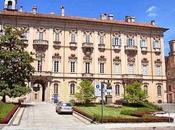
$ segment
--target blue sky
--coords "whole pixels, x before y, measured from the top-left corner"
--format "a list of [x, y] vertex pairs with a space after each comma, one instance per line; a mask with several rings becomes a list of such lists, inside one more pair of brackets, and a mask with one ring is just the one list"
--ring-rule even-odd
[[[169, 50], [169, 46], [168, 41], [172, 40], [170, 39], [175, 39], [175, 10], [174, 6], [175, 4], [175, 0], [18, 0], [18, 7], [22, 5], [25, 11], [31, 11], [31, 9], [33, 5], [37, 5], [38, 7], [39, 12], [43, 13], [47, 13], [54, 12], [59, 15], [60, 10], [60, 6], [63, 5], [65, 6], [65, 11], [66, 15], [76, 16], [89, 17], [93, 17], [98, 18], [100, 14], [105, 12], [114, 14], [115, 18], [116, 19], [123, 20], [126, 15], [130, 15], [135, 16], [137, 21], [142, 22], [149, 22], [154, 19], [155, 20], [157, 25], [167, 28], [171, 29], [165, 33], [165, 55], [168, 55]], [[0, 0], [1, 1], [0, 8], [3, 9], [3, 1], [5, 0]]]

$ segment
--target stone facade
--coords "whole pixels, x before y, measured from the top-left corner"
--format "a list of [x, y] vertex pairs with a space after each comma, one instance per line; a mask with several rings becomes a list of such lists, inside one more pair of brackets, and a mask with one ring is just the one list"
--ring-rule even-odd
[[168, 57], [166, 57], [166, 67], [167, 83], [167, 101], [170, 103], [175, 103], [175, 74], [174, 76], [175, 72], [175, 40], [172, 40], [169, 42], [170, 46], [170, 52]]
[[28, 98], [33, 101], [53, 101], [54, 96], [58, 96], [59, 100], [69, 101], [75, 98], [74, 95], [81, 80], [85, 79], [89, 79], [93, 81], [99, 81], [107, 83], [110, 82], [112, 86], [106, 95], [112, 95], [112, 103], [119, 99], [123, 98], [124, 91], [125, 86], [135, 80], [143, 82], [143, 88], [148, 95], [148, 100], [152, 102], [166, 102], [166, 76], [165, 71], [164, 46], [163, 34], [167, 29], [156, 26], [154, 22], [148, 23], [137, 23], [134, 17], [127, 16], [123, 21], [114, 20], [112, 15], [103, 14], [100, 19], [86, 18], [64, 16], [64, 10], [63, 6], [61, 16], [53, 14], [39, 14], [34, 6], [31, 13], [22, 11], [22, 7], [19, 11], [6, 8], [0, 12], [0, 23], [2, 28], [5, 25], [12, 25], [26, 28], [26, 32], [23, 39], [27, 51], [35, 53], [35, 61], [33, 64], [36, 70], [35, 74], [32, 77], [32, 81], [28, 83], [32, 90], [32, 92]]

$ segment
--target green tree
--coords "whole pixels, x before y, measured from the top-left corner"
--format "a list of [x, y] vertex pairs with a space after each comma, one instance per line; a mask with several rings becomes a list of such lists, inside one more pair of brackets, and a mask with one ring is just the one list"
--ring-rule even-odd
[[133, 83], [126, 86], [126, 90], [125, 99], [130, 103], [139, 103], [145, 101], [147, 97], [145, 93], [142, 89], [141, 86], [142, 84], [138, 82], [133, 82]]
[[78, 91], [75, 95], [78, 101], [79, 101], [84, 104], [88, 104], [95, 99], [94, 90], [94, 86], [93, 86], [91, 81], [87, 80], [83, 80], [83, 82], [82, 80], [78, 88]]
[[6, 95], [10, 97], [19, 97], [28, 93], [30, 90], [26, 83], [28, 81], [29, 81], [31, 76], [34, 71], [34, 69], [31, 64], [33, 61], [32, 55], [27, 52], [24, 48], [24, 44], [22, 40], [21, 39], [23, 36], [24, 31], [25, 33], [25, 29], [20, 28], [11, 26], [4, 26], [4, 30], [2, 35], [0, 37], [0, 96], [4, 97], [2, 99], [3, 102], [6, 102]]

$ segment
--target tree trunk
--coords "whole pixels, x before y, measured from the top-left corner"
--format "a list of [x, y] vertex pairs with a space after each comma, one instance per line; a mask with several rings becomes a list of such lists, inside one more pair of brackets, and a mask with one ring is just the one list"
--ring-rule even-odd
[[2, 99], [2, 102], [6, 103], [6, 95], [4, 95]]

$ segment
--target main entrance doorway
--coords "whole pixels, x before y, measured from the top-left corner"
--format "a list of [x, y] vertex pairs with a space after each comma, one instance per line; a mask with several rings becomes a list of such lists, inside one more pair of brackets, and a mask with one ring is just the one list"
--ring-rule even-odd
[[32, 99], [33, 101], [42, 102], [40, 101], [44, 102], [45, 100], [45, 88], [46, 90], [45, 83], [44, 82], [40, 80], [36, 80], [33, 84], [32, 90], [33, 88], [32, 93]]

